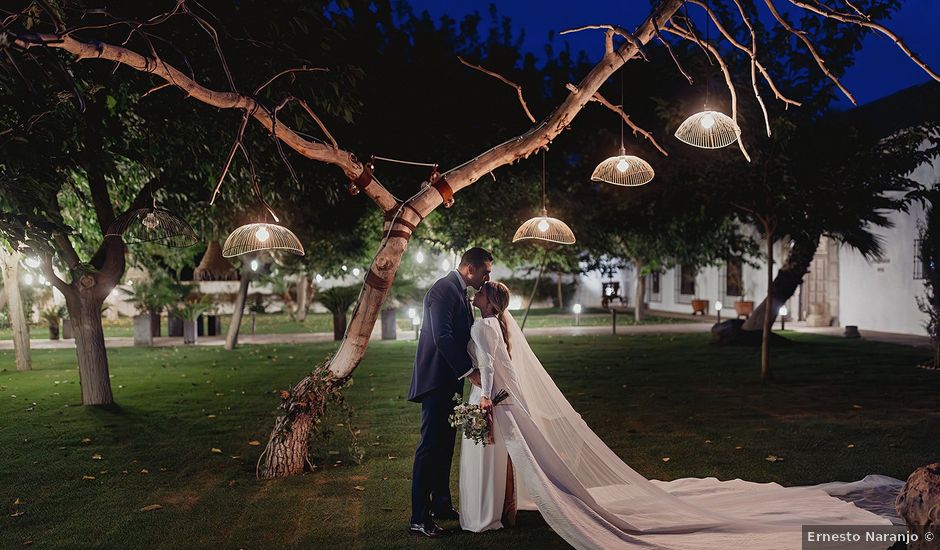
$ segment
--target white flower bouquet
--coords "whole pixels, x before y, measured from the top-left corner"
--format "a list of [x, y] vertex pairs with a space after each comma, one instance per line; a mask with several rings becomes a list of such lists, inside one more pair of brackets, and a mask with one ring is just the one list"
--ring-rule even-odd
[[[454, 413], [449, 416], [449, 422], [451, 426], [460, 430], [467, 439], [473, 440], [475, 444], [486, 445], [493, 442], [491, 435], [491, 420], [490, 415], [483, 411], [479, 405], [462, 402], [461, 394], [455, 394], [453, 399], [457, 404], [454, 408]], [[506, 399], [510, 395], [504, 390], [500, 390], [491, 400], [494, 406]]]

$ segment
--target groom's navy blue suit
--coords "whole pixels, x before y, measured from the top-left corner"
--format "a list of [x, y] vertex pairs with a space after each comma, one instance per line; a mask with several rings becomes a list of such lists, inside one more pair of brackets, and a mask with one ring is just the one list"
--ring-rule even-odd
[[424, 299], [423, 320], [408, 399], [422, 404], [421, 438], [415, 453], [412, 481], [412, 523], [422, 523], [428, 519], [430, 512], [449, 511], [452, 506], [449, 480], [457, 430], [449, 425], [448, 418], [455, 404], [452, 400], [455, 393], [463, 394], [463, 379], [473, 368], [467, 349], [473, 317], [460, 274], [454, 271], [434, 283]]

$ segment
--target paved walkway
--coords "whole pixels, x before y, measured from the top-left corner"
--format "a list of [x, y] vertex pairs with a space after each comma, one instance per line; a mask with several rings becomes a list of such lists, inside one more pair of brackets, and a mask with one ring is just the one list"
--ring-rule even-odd
[[[634, 325], [617, 325], [617, 335], [647, 334], [708, 333], [715, 317], [696, 317], [697, 321], [666, 324]], [[239, 344], [299, 344], [319, 342], [329, 342], [333, 340], [333, 333], [297, 333], [287, 334], [240, 335]], [[525, 331], [527, 335], [538, 336], [565, 336], [604, 335], [612, 333], [612, 326], [577, 326], [530, 328]], [[912, 346], [930, 346], [930, 339], [925, 336], [890, 333], [862, 330], [862, 339]], [[841, 338], [844, 329], [840, 327], [807, 327], [801, 323], [788, 323], [786, 329], [798, 332], [829, 335]], [[31, 349], [74, 349], [74, 340], [65, 340], [31, 339]], [[126, 347], [133, 347], [132, 337], [110, 337], [106, 339], [107, 348]], [[181, 337], [159, 337], [154, 339], [154, 347], [169, 347], [182, 345]], [[206, 346], [224, 346], [224, 336], [206, 336], [200, 337], [197, 345]], [[415, 333], [411, 330], [404, 331], [398, 330], [398, 340], [415, 340]], [[11, 340], [1, 340], [0, 350], [11, 350], [13, 346]], [[380, 331], [377, 327], [371, 336], [373, 340], [381, 340]], [[664, 312], [653, 312], [658, 316], [663, 316]], [[775, 323], [775, 328], [779, 328], [779, 323]], [[688, 316], [681, 316], [685, 321]]]

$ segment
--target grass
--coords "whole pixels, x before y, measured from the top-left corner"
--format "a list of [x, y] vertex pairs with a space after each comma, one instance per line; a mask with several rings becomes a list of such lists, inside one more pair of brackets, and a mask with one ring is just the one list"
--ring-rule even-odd
[[[255, 334], [287, 334], [332, 332], [332, 315], [328, 313], [310, 313], [304, 322], [296, 321], [280, 313], [257, 314], [255, 330]], [[526, 326], [533, 328], [575, 326], [575, 316], [569, 311], [553, 308], [543, 308], [531, 310]], [[121, 317], [114, 320], [103, 320], [105, 337], [133, 337], [132, 319], [128, 317]], [[579, 320], [580, 326], [609, 326], [611, 322], [611, 315], [598, 308], [586, 308]], [[403, 308], [398, 311], [397, 323], [400, 331], [413, 331], [411, 321], [407, 314], [408, 308]], [[30, 325], [30, 338], [35, 339], [49, 339], [48, 329], [45, 323]], [[642, 324], [660, 324], [684, 321], [671, 318], [647, 315]], [[632, 315], [621, 313], [618, 317], [618, 326], [635, 325]], [[251, 322], [250, 313], [246, 312], [243, 318], [241, 334], [250, 334]], [[0, 340], [12, 340], [12, 333], [9, 328], [1, 328], [0, 333]], [[231, 319], [231, 315], [223, 315], [222, 320], [222, 334], [225, 334]], [[167, 322], [164, 317], [161, 335], [167, 335]]]
[[[110, 352], [113, 389], [120, 408], [105, 410], [81, 407], [73, 354], [70, 350], [35, 350], [33, 372], [14, 372], [12, 352], [0, 352], [0, 498], [5, 512], [0, 518], [0, 547], [16, 548], [30, 541], [38, 547], [224, 548], [394, 548], [565, 547], [535, 512], [522, 514], [520, 528], [477, 535], [456, 534], [444, 542], [411, 539], [404, 529], [409, 513], [411, 458], [418, 435], [419, 406], [406, 401], [414, 342], [374, 342], [346, 394], [353, 407], [365, 461], [355, 464], [344, 419], [333, 416], [323, 423], [336, 433], [314, 442], [312, 458], [318, 470], [302, 477], [264, 482], [255, 480], [254, 469], [261, 448], [248, 442], [265, 440], [278, 399], [277, 391], [297, 381], [311, 364], [333, 349], [332, 344], [245, 346], [231, 353], [217, 348], [114, 349]], [[756, 350], [712, 348], [704, 335], [533, 337], [533, 346], [577, 410], [615, 451], [644, 476], [663, 479], [702, 475], [797, 484], [857, 479], [871, 472], [904, 478], [916, 467], [935, 460], [940, 374], [914, 367], [927, 358], [928, 350], [807, 335], [792, 335], [796, 345], [774, 351], [775, 382], [759, 382]], [[163, 506], [157, 511], [139, 511], [152, 503]], [[784, 458], [770, 463], [768, 455]]]

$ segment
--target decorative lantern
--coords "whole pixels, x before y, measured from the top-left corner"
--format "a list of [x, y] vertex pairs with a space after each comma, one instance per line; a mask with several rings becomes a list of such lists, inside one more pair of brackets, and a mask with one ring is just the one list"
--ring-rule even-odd
[[624, 147], [622, 145], [619, 155], [611, 157], [598, 164], [591, 176], [591, 180], [622, 186], [638, 186], [643, 185], [651, 181], [655, 174], [650, 164], [641, 158], [631, 155], [627, 155]]
[[236, 228], [227, 238], [223, 246], [222, 256], [228, 258], [264, 250], [285, 250], [298, 255], [304, 255], [304, 250], [301, 243], [294, 233], [285, 227], [277, 224], [265, 222], [261, 223], [249, 223]]
[[541, 216], [534, 217], [526, 221], [518, 228], [513, 237], [512, 242], [516, 242], [529, 239], [540, 240], [555, 243], [568, 245], [576, 243], [576, 239], [572, 231], [567, 224], [557, 218], [549, 217], [544, 207]]
[[135, 244], [147, 242], [154, 242], [173, 247], [187, 247], [196, 243], [198, 239], [192, 227], [184, 220], [166, 209], [158, 207], [155, 204], [151, 207], [133, 209], [122, 214], [111, 223], [106, 232], [106, 236], [120, 236], [126, 244]]
[[737, 123], [730, 117], [718, 111], [704, 110], [687, 118], [676, 131], [675, 135], [679, 140], [696, 147], [707, 149], [723, 148], [733, 143], [739, 138], [741, 131]]

